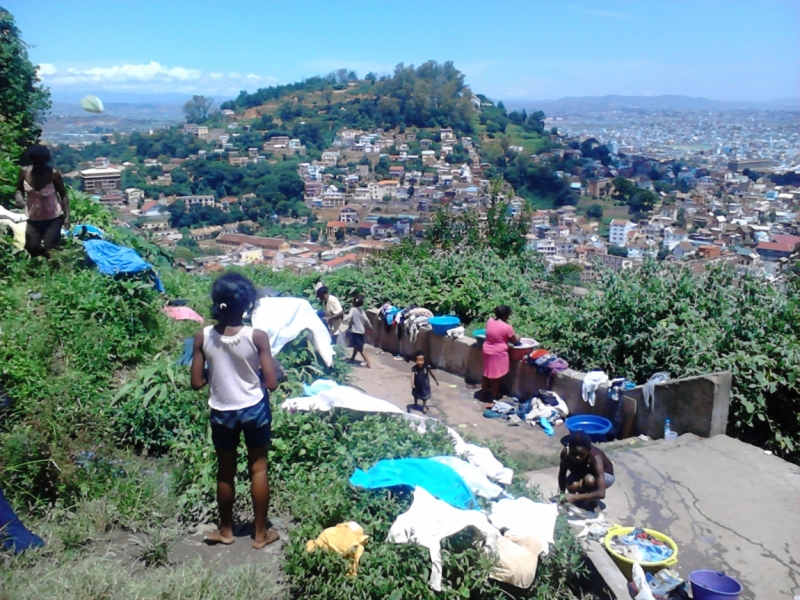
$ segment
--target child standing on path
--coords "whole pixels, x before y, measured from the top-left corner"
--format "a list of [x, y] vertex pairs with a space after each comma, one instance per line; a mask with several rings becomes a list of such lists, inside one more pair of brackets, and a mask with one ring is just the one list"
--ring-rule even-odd
[[[191, 387], [197, 391], [208, 384], [212, 439], [218, 459], [217, 496], [220, 518], [219, 529], [206, 535], [208, 542], [227, 544], [234, 543], [232, 514], [235, 498], [235, 482], [240, 434], [244, 433], [247, 451], [255, 518], [254, 548], [259, 549], [279, 539], [278, 533], [267, 526], [267, 513], [269, 504], [268, 451], [271, 434], [271, 414], [268, 391], [276, 390], [278, 384], [267, 333], [243, 324], [243, 315], [252, 309], [256, 299], [256, 288], [248, 279], [238, 273], [230, 273], [217, 278], [212, 287], [212, 316], [218, 323], [200, 330], [195, 334], [191, 375]], [[208, 372], [204, 372], [204, 363], [208, 363]]]
[[372, 329], [372, 325], [363, 309], [364, 299], [364, 295], [358, 294], [354, 298], [352, 307], [345, 318], [345, 322], [349, 328], [353, 353], [348, 362], [354, 363], [356, 356], [359, 352], [364, 360], [366, 368], [371, 368], [370, 362], [364, 351], [364, 346], [365, 334], [367, 329]]
[[415, 356], [415, 363], [412, 369], [411, 379], [412, 391], [412, 395], [414, 399], [414, 407], [418, 406], [418, 401], [421, 400], [423, 404], [422, 413], [428, 413], [427, 402], [431, 397], [431, 393], [430, 378], [432, 377], [438, 386], [439, 384], [429, 364], [426, 363], [424, 352], [418, 352]]

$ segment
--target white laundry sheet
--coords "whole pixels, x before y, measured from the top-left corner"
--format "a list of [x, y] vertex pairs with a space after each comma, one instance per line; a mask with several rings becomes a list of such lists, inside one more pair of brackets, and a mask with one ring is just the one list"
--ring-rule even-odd
[[489, 518], [492, 524], [500, 529], [508, 529], [518, 536], [533, 537], [541, 546], [542, 553], [548, 554], [549, 545], [554, 543], [554, 532], [558, 511], [558, 505], [554, 503], [539, 503], [523, 497], [514, 499], [502, 499], [492, 504]]
[[388, 541], [396, 543], [417, 543], [429, 550], [432, 566], [429, 584], [434, 591], [442, 591], [442, 571], [441, 544], [442, 540], [459, 532], [468, 527], [474, 528], [483, 540], [486, 551], [497, 555], [498, 562], [489, 577], [526, 589], [531, 586], [535, 577], [541, 545], [533, 536], [509, 532], [502, 536], [496, 527], [491, 524], [484, 513], [476, 510], [462, 510], [434, 497], [423, 488], [417, 487], [414, 491], [414, 500], [409, 510], [398, 516], [389, 531]]
[[460, 458], [452, 456], [438, 456], [431, 459], [446, 465], [450, 467], [458, 473], [467, 485], [475, 494], [485, 498], [491, 500], [506, 493], [504, 489], [498, 485], [490, 481], [480, 469], [466, 461]]
[[250, 319], [254, 328], [265, 331], [269, 336], [272, 355], [276, 356], [286, 344], [292, 341], [305, 331], [310, 331], [313, 345], [327, 367], [333, 365], [334, 351], [331, 342], [329, 331], [309, 302], [300, 298], [267, 298], [259, 299]]
[[429, 584], [435, 591], [441, 591], [442, 581], [441, 540], [459, 532], [467, 527], [473, 526], [483, 535], [485, 546], [492, 552], [497, 552], [497, 541], [500, 536], [499, 531], [490, 524], [485, 514], [476, 510], [462, 510], [436, 498], [420, 486], [414, 489], [414, 500], [409, 510], [398, 516], [389, 531], [388, 541], [396, 543], [416, 543], [429, 549], [432, 566]]
[[405, 415], [404, 411], [387, 401], [370, 396], [354, 388], [347, 386], [336, 386], [312, 396], [286, 399], [281, 405], [284, 410], [318, 411], [327, 412], [334, 408], [344, 408], [360, 412], [375, 413], [391, 413]]
[[448, 432], [454, 443], [456, 455], [460, 456], [479, 469], [490, 479], [506, 485], [511, 483], [513, 476], [513, 470], [502, 465], [494, 456], [490, 449], [482, 447], [472, 444], [466, 443], [456, 431], [448, 427]]
[[27, 216], [23, 213], [17, 213], [0, 206], [0, 225], [5, 225], [11, 230], [14, 240], [14, 246], [18, 249], [23, 249], [25, 244], [25, 238], [27, 223]]
[[[439, 421], [425, 416], [409, 414], [387, 401], [373, 397], [348, 386], [337, 386], [313, 396], [292, 398], [282, 403], [281, 407], [286, 410], [297, 410], [306, 411], [317, 410], [325, 412], [335, 408], [343, 408], [361, 412], [376, 413], [391, 413], [399, 415], [412, 422], [419, 433], [425, 433], [429, 428], [434, 429], [436, 425], [445, 425]], [[455, 454], [464, 459], [491, 480], [507, 485], [511, 483], [513, 476], [513, 470], [504, 466], [500, 461], [496, 459], [490, 449], [467, 443], [461, 437], [454, 429], [447, 427], [447, 432], [453, 441]]]

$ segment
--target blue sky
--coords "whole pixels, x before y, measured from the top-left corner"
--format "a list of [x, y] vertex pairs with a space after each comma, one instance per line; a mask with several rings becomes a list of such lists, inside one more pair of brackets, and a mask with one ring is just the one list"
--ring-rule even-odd
[[348, 1], [264, 0], [105, 0], [0, 0], [13, 13], [44, 79], [54, 91], [236, 94], [238, 90], [294, 81], [343, 67], [359, 72], [390, 72], [397, 63], [416, 64], [429, 60], [453, 60], [474, 91], [503, 99], [545, 99], [572, 96], [618, 94], [635, 95], [680, 94], [726, 100], [768, 100], [800, 96], [800, 0], [641, 0], [633, 1], [529, 0], [500, 2], [463, 0]]

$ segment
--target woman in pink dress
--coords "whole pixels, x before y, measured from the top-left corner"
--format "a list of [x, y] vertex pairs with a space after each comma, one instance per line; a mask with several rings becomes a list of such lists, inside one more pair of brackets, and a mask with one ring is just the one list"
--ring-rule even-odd
[[[519, 337], [515, 333], [508, 321], [512, 311], [506, 304], [498, 307], [494, 310], [496, 318], [489, 318], [486, 325], [486, 336], [482, 347], [483, 359], [483, 373], [481, 397], [487, 404], [486, 408], [491, 408], [493, 401], [499, 398], [500, 381], [509, 371], [510, 366], [509, 353], [509, 343], [515, 344], [519, 342]], [[491, 396], [487, 401], [487, 391], [491, 392]]]

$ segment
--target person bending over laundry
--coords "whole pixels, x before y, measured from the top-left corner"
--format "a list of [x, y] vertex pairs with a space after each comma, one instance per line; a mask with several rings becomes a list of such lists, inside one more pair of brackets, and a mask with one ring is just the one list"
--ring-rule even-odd
[[327, 287], [322, 286], [317, 290], [316, 295], [323, 307], [325, 316], [323, 318], [329, 329], [334, 343], [340, 343], [338, 336], [344, 333], [345, 329], [343, 324], [344, 316], [344, 312], [340, 300], [329, 293]]
[[495, 318], [489, 318], [486, 325], [486, 336], [482, 346], [483, 374], [481, 392], [481, 399], [486, 403], [485, 408], [491, 409], [494, 401], [500, 398], [500, 387], [501, 379], [510, 371], [509, 343], [516, 344], [521, 340], [508, 322], [511, 315], [511, 309], [504, 304], [494, 309]]
[[431, 398], [431, 393], [430, 378], [432, 377], [438, 386], [439, 384], [431, 367], [425, 360], [425, 356], [423, 352], [417, 352], [415, 356], [415, 363], [413, 367], [411, 376], [412, 394], [414, 401], [414, 407], [418, 406], [418, 401], [422, 401], [422, 413], [428, 413], [427, 401]]
[[359, 352], [364, 360], [367, 369], [372, 367], [367, 356], [364, 352], [365, 334], [367, 329], [372, 329], [372, 326], [363, 308], [364, 300], [364, 296], [358, 293], [355, 297], [351, 308], [344, 320], [350, 334], [353, 353], [348, 362], [354, 363]]
[[560, 468], [558, 477], [559, 489], [561, 493], [569, 492], [566, 496], [565, 501], [593, 510], [599, 501], [605, 498], [607, 488], [614, 484], [615, 479], [613, 465], [603, 451], [593, 446], [588, 435], [581, 430], [570, 434], [567, 447], [562, 451], [560, 459]]
[[[191, 383], [193, 389], [198, 390], [209, 384], [209, 401], [212, 438], [218, 460], [217, 481], [217, 498], [220, 518], [219, 529], [205, 536], [210, 543], [232, 544], [234, 540], [232, 516], [235, 497], [235, 475], [237, 468], [237, 449], [242, 432], [247, 449], [255, 521], [254, 548], [259, 549], [279, 539], [278, 532], [268, 527], [267, 513], [269, 504], [268, 451], [271, 434], [271, 411], [269, 403], [269, 391], [274, 391], [278, 385], [268, 334], [243, 324], [243, 315], [252, 309], [256, 299], [256, 288], [248, 279], [238, 273], [230, 273], [217, 278], [212, 287], [212, 316], [218, 324], [199, 330], [194, 337]], [[206, 362], [208, 366], [207, 374], [204, 369]]]

